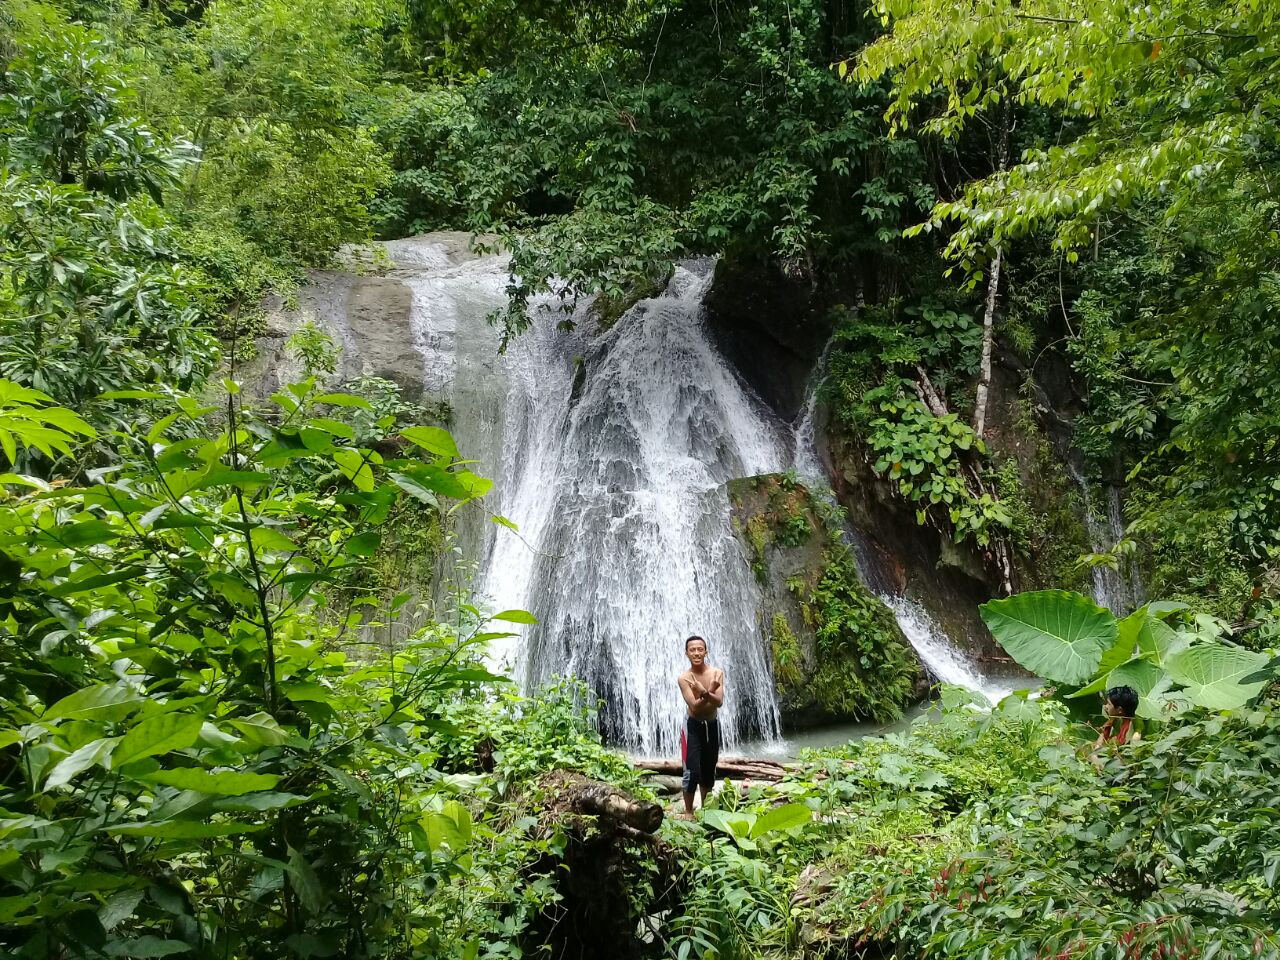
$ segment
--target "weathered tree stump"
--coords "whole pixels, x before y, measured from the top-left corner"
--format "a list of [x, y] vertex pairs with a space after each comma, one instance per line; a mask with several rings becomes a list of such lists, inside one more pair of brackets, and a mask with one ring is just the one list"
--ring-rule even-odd
[[611, 785], [579, 777], [560, 781], [568, 790], [569, 807], [575, 812], [586, 815], [607, 816], [633, 829], [647, 833], [654, 833], [662, 823], [664, 809], [657, 803], [635, 800]]
[[554, 771], [541, 779], [538, 831], [546, 838], [556, 832], [566, 840], [555, 852], [548, 851], [527, 868], [527, 875], [551, 879], [559, 895], [558, 901], [529, 925], [530, 943], [546, 949], [551, 960], [638, 960], [648, 949], [636, 934], [641, 918], [657, 910], [672, 908], [677, 897], [678, 866], [673, 849], [656, 833], [665, 815], [660, 804], [633, 797], [613, 786], [567, 771]]

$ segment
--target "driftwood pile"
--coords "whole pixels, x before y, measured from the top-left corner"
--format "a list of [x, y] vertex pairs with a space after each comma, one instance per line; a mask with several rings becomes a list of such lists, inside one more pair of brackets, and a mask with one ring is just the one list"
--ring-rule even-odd
[[[790, 769], [789, 765], [771, 759], [730, 756], [720, 758], [717, 765], [717, 779], [731, 779], [739, 783], [745, 780], [772, 782], [779, 782]], [[638, 769], [665, 776], [680, 776], [683, 771], [683, 765], [680, 760], [653, 759], [641, 759], [633, 762]]]

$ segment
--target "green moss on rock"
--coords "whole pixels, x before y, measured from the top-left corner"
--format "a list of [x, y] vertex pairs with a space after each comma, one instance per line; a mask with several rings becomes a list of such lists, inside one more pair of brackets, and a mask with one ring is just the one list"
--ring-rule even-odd
[[802, 604], [806, 622], [814, 628], [817, 650], [817, 668], [809, 684], [818, 710], [827, 717], [850, 717], [885, 722], [901, 717], [903, 705], [911, 700], [920, 666], [889, 609], [862, 585], [850, 552], [841, 545], [828, 549], [821, 578]]
[[785, 696], [795, 696], [804, 683], [803, 662], [804, 656], [797, 638], [782, 612], [774, 613], [772, 625], [771, 646], [774, 679], [779, 692]]

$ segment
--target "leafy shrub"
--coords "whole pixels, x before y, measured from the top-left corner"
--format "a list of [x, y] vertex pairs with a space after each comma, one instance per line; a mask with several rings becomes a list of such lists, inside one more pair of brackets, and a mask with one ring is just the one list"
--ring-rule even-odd
[[1152, 602], [1120, 620], [1079, 593], [1052, 590], [1025, 593], [981, 605], [982, 617], [1003, 647], [1025, 668], [1054, 682], [1082, 686], [1069, 696], [1074, 698], [1099, 693], [1113, 686], [1131, 686], [1140, 695], [1139, 715], [1153, 719], [1167, 719], [1194, 707], [1216, 710], [1237, 709], [1257, 697], [1275, 670], [1266, 655], [1221, 641], [1226, 625], [1210, 616], [1185, 614], [1185, 604]]
[[831, 716], [850, 716], [885, 721], [900, 718], [903, 705], [911, 699], [918, 666], [889, 609], [862, 585], [851, 553], [843, 546], [834, 545], [825, 552], [823, 573], [801, 605], [807, 623], [814, 629], [817, 648], [817, 668], [809, 684], [823, 710]]
[[450, 698], [496, 680], [475, 661], [484, 623], [477, 612], [452, 630], [433, 624], [400, 653], [352, 667], [337, 647], [359, 618], [322, 619], [322, 586], [363, 565], [379, 543], [377, 528], [404, 489], [464, 501], [485, 491], [485, 484], [460, 466], [450, 438], [441, 429], [401, 432], [428, 457], [386, 461], [371, 449], [348, 445], [351, 429], [323, 413], [360, 398], [320, 393], [312, 382], [277, 394], [278, 413], [261, 419], [236, 407], [207, 407], [184, 395], [166, 398], [176, 409], [156, 424], [144, 418], [121, 436], [118, 457], [82, 487], [17, 478], [32, 491], [0, 503], [3, 561], [10, 571], [0, 641], [0, 801], [4, 809], [0, 891], [7, 921], [0, 940], [14, 956], [155, 955], [216, 949], [231, 955], [404, 954], [421, 932], [421, 901], [460, 865], [471, 831], [471, 814], [432, 768], [426, 737]]

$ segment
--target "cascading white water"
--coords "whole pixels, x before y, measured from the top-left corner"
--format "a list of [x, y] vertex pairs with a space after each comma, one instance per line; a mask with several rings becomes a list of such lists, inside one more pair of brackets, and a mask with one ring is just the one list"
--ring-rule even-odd
[[[1083, 502], [1083, 519], [1092, 549], [1097, 554], [1107, 553], [1125, 536], [1125, 527], [1120, 490], [1113, 483], [1104, 486], [1105, 510], [1100, 512], [1096, 508], [1093, 487], [1075, 462], [1068, 458], [1066, 464], [1068, 473], [1079, 489]], [[1131, 558], [1122, 557], [1116, 566], [1096, 565], [1090, 568], [1092, 598], [1100, 605], [1109, 608], [1118, 615], [1127, 614], [1141, 604], [1143, 591], [1137, 567]]]
[[[424, 358], [426, 387], [449, 399], [457, 444], [498, 486], [491, 508], [520, 526], [518, 535], [487, 522], [482, 511], [471, 511], [459, 537], [483, 558], [477, 589], [491, 609], [525, 608], [540, 619], [511, 642], [492, 651], [530, 689], [554, 675], [574, 674], [603, 700], [601, 721], [608, 739], [634, 750], [669, 753], [677, 748], [684, 708], [674, 679], [685, 666], [683, 639], [694, 633], [708, 638], [712, 662], [726, 664], [729, 696], [721, 716], [726, 744], [741, 736], [777, 736], [779, 721], [770, 672], [755, 616], [760, 597], [743, 546], [731, 532], [727, 480], [782, 469], [790, 462], [783, 429], [727, 365], [706, 336], [701, 303], [715, 264], [710, 260], [680, 264], [662, 296], [640, 302], [605, 333], [564, 332], [552, 312], [534, 306], [531, 329], [498, 355], [498, 336], [485, 317], [503, 303], [507, 262], [498, 256], [454, 262], [428, 237], [388, 244], [395, 273], [412, 291], [411, 323]], [[581, 332], [591, 328], [584, 312], [577, 317]]]
[[[729, 695], [723, 715], [725, 739], [777, 737], [779, 723], [766, 649], [759, 639], [759, 591], [742, 544], [731, 532], [727, 480], [791, 468], [828, 496], [816, 439], [817, 390], [825, 364], [815, 370], [803, 414], [790, 434], [736, 376], [706, 336], [701, 303], [715, 266], [710, 260], [681, 264], [662, 296], [640, 302], [607, 332], [595, 332], [583, 306], [576, 331], [564, 331], [546, 304], [534, 304], [531, 329], [498, 354], [499, 336], [486, 317], [505, 303], [506, 259], [499, 256], [458, 256], [458, 251], [428, 237], [388, 243], [394, 276], [411, 289], [413, 342], [423, 356], [424, 389], [449, 401], [458, 446], [498, 487], [486, 507], [519, 524], [518, 535], [489, 522], [485, 510], [463, 510], [458, 529], [465, 550], [482, 558], [476, 588], [489, 609], [529, 608], [541, 621], [491, 652], [529, 688], [557, 674], [575, 674], [605, 701], [602, 717], [606, 737], [635, 751], [671, 753], [676, 747], [683, 708], [673, 679], [684, 666], [683, 638], [695, 633], [708, 638], [713, 660], [728, 667]], [[887, 598], [905, 633], [936, 677], [984, 692], [993, 686], [910, 600]], [[864, 567], [857, 531], [847, 531]], [[954, 669], [935, 667], [946, 658], [949, 650]]]
[[1021, 685], [1013, 679], [994, 678], [984, 673], [974, 659], [959, 648], [934, 621], [920, 604], [907, 598], [885, 595], [880, 598], [894, 614], [901, 629], [917, 653], [931, 678], [937, 682], [958, 686], [979, 694], [993, 705]]
[[530, 687], [554, 673], [574, 673], [605, 699], [602, 720], [607, 737], [639, 751], [674, 751], [685, 708], [676, 694], [675, 677], [684, 664], [683, 639], [694, 633], [708, 638], [712, 661], [731, 665], [722, 724], [727, 743], [742, 735], [775, 735], [779, 723], [769, 667], [757, 633], [758, 591], [740, 542], [731, 533], [727, 480], [782, 469], [788, 458], [780, 430], [711, 345], [703, 326], [701, 300], [713, 274], [711, 260], [680, 265], [663, 296], [641, 302], [587, 350], [583, 388], [571, 408], [554, 476], [537, 485], [552, 502], [529, 581], [528, 602], [541, 624], [527, 633], [520, 659], [520, 675]]
[[829, 356], [835, 339], [829, 339], [806, 383], [803, 404], [793, 432], [793, 468], [799, 477], [818, 490], [830, 491], [818, 446], [818, 425], [819, 393], [826, 376]]

